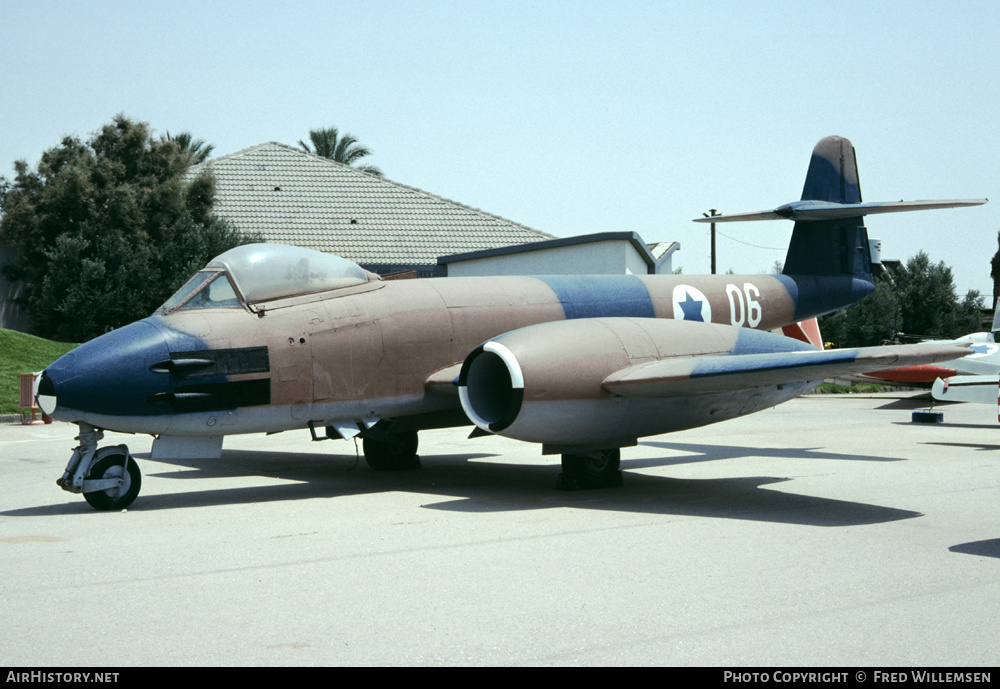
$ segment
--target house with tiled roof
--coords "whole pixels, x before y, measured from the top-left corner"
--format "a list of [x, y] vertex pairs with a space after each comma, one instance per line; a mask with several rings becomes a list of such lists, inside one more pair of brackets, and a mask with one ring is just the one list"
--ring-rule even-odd
[[259, 234], [265, 241], [295, 245], [342, 256], [373, 272], [386, 273], [415, 269], [420, 276], [444, 275], [445, 266], [438, 264], [438, 257], [553, 239], [553, 236], [474, 208], [376, 176], [284, 144], [272, 142], [259, 145], [193, 166], [187, 175], [195, 175], [208, 168], [216, 179], [215, 212], [243, 232]]

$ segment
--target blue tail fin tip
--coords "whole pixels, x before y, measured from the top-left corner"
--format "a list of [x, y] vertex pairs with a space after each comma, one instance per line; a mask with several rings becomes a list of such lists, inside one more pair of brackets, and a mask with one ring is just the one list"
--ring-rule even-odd
[[848, 139], [838, 136], [830, 136], [822, 139], [814, 147], [804, 186], [801, 199], [842, 203], [861, 203], [861, 197], [856, 158], [854, 147]]

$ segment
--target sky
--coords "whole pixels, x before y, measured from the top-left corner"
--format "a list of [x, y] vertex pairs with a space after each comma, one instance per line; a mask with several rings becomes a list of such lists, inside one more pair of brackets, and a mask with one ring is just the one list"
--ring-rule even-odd
[[[148, 123], [157, 134], [189, 132], [223, 156], [270, 140], [296, 146], [314, 128], [337, 127], [374, 151], [364, 162], [379, 166], [387, 178], [561, 237], [612, 231], [636, 231], [646, 242], [678, 241], [674, 262], [687, 275], [710, 271], [709, 226], [691, 222], [713, 208], [728, 213], [769, 209], [799, 198], [812, 148], [822, 137], [836, 133], [854, 142], [864, 201], [991, 197], [984, 207], [869, 216], [869, 235], [882, 241], [883, 257], [905, 260], [921, 250], [952, 268], [959, 294], [975, 288], [991, 299], [990, 259], [997, 250], [1000, 227], [1000, 8], [989, 0], [837, 2], [718, 2], [359, 0], [351, 2], [193, 2], [0, 0], [0, 175], [12, 178], [16, 159], [35, 167], [42, 153], [70, 135], [85, 140], [119, 113]], [[783, 259], [793, 224], [783, 221], [719, 225], [718, 272], [762, 273]]]

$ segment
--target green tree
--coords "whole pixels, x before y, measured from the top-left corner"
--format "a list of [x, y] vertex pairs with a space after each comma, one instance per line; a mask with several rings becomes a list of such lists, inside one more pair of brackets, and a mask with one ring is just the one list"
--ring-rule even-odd
[[0, 240], [16, 249], [16, 265], [6, 271], [8, 278], [25, 282], [24, 304], [39, 336], [81, 342], [150, 314], [194, 272], [214, 256], [248, 240], [212, 213], [215, 182], [208, 171], [189, 181], [182, 179], [193, 159], [190, 146], [182, 147], [176, 138], [153, 138], [148, 125], [119, 115], [84, 142], [71, 136], [43, 154], [35, 171], [23, 161], [16, 162], [14, 180], [0, 179]]
[[359, 144], [351, 134], [347, 133], [341, 136], [336, 127], [309, 130], [309, 136], [312, 146], [300, 140], [299, 145], [307, 152], [327, 158], [346, 165], [353, 166], [363, 172], [381, 177], [383, 172], [377, 167], [369, 165], [357, 165], [359, 160], [372, 154], [370, 149]]
[[891, 279], [883, 274], [874, 279], [875, 290], [865, 298], [848, 308], [820, 318], [819, 323], [820, 331], [824, 341], [833, 343], [838, 347], [874, 346], [893, 340], [898, 323], [898, 302]]
[[896, 266], [889, 271], [893, 281], [900, 308], [901, 331], [912, 337], [946, 339], [958, 337], [981, 329], [980, 314], [982, 299], [978, 291], [970, 290], [961, 301], [957, 297], [951, 268], [942, 262], [933, 265], [926, 253], [922, 251], [907, 260], [906, 266]]

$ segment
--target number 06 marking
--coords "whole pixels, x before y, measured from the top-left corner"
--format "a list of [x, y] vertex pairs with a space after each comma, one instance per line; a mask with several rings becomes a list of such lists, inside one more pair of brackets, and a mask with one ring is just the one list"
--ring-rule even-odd
[[762, 321], [762, 309], [760, 303], [755, 297], [759, 298], [760, 293], [757, 287], [751, 283], [744, 283], [742, 291], [735, 284], [727, 284], [726, 293], [729, 300], [732, 325], [743, 326], [745, 321], [749, 327], [754, 328]]

